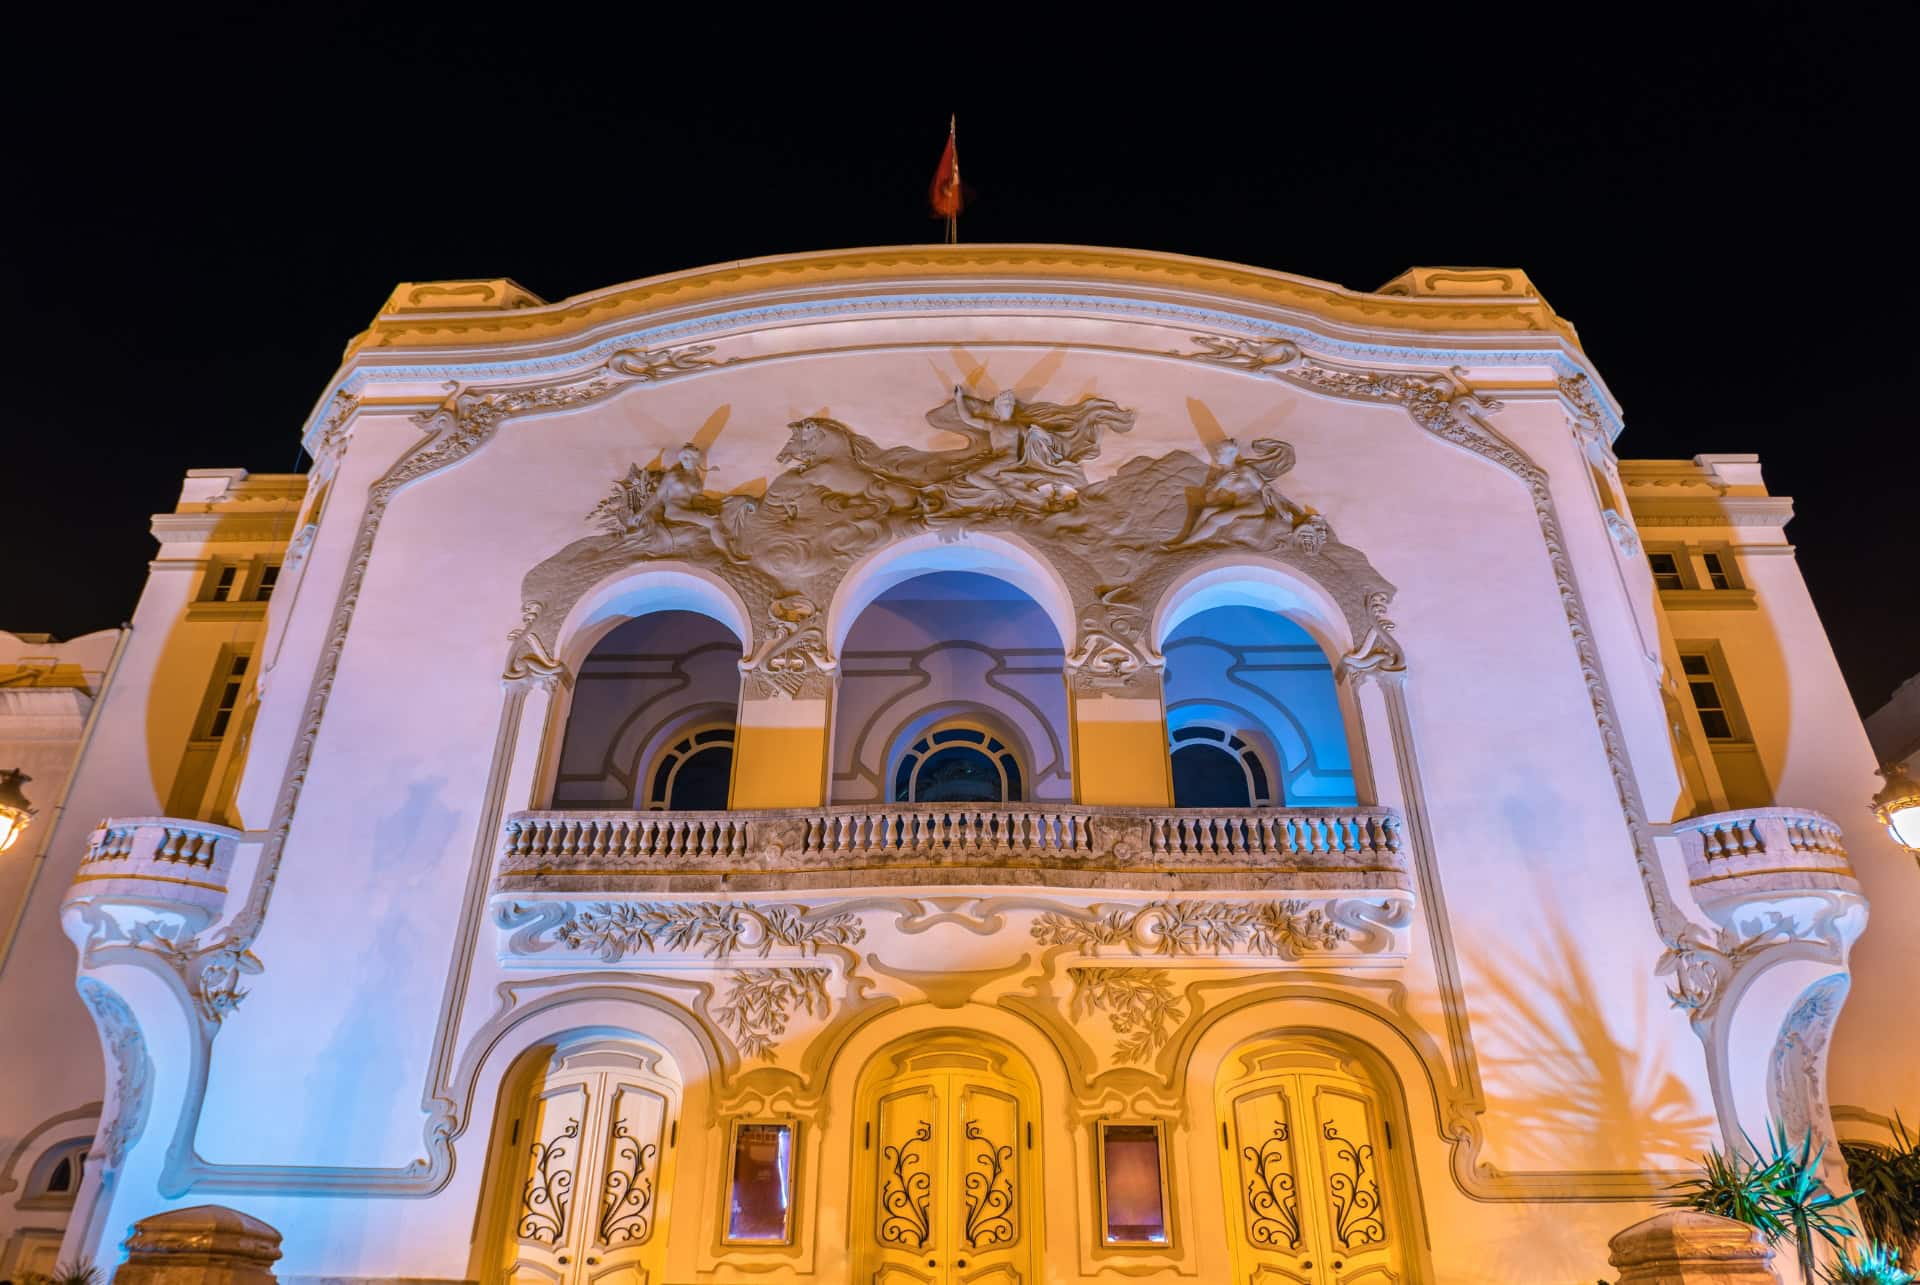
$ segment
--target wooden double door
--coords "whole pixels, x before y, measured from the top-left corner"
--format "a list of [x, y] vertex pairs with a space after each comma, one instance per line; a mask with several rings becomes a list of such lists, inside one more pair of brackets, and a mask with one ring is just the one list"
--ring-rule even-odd
[[515, 1285], [644, 1285], [657, 1280], [664, 1246], [680, 1095], [678, 1082], [663, 1070], [658, 1055], [640, 1045], [604, 1040], [556, 1053], [548, 1064], [519, 1085], [503, 1138], [509, 1162], [498, 1194], [497, 1244], [504, 1244], [497, 1277]]
[[1409, 1281], [1406, 1190], [1400, 1181], [1396, 1140], [1381, 1094], [1367, 1075], [1336, 1052], [1282, 1048], [1244, 1058], [1239, 1075], [1222, 1084], [1219, 1094], [1224, 1180], [1238, 1285], [1383, 1285]]
[[862, 1086], [853, 1207], [857, 1281], [864, 1285], [1027, 1285], [1038, 1280], [1036, 1256], [1040, 1242], [1033, 1183], [1040, 1171], [1035, 1146], [1034, 1093], [1031, 1081], [1009, 1062], [1016, 1055], [980, 1041], [954, 1037], [924, 1041], [886, 1061]]

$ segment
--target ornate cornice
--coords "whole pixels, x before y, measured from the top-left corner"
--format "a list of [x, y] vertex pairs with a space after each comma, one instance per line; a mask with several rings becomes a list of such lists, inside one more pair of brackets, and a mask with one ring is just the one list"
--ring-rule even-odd
[[1792, 498], [1782, 496], [1750, 496], [1644, 497], [1629, 494], [1627, 502], [1637, 523], [1643, 528], [1692, 527], [1784, 527], [1794, 515]]
[[928, 245], [814, 252], [749, 260], [656, 276], [545, 305], [527, 306], [524, 298], [487, 310], [472, 307], [385, 309], [349, 347], [349, 357], [376, 350], [413, 350], [566, 340], [623, 319], [667, 313], [685, 314], [735, 306], [744, 299], [777, 295], [788, 298], [952, 285], [987, 290], [1016, 283], [1118, 289], [1149, 296], [1205, 296], [1257, 306], [1300, 311], [1335, 323], [1429, 333], [1536, 334], [1577, 346], [1575, 332], [1536, 292], [1420, 295], [1357, 292], [1326, 282], [1259, 268], [1166, 253], [1051, 245]]
[[234, 543], [243, 542], [285, 544], [293, 533], [295, 516], [292, 512], [270, 513], [214, 512], [210, 513], [170, 513], [153, 515], [150, 529], [154, 538], [163, 545], [182, 543]]

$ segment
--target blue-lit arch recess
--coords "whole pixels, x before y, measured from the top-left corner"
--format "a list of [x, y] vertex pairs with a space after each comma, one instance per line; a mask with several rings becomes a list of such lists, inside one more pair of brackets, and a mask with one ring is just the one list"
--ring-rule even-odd
[[1280, 614], [1240, 604], [1205, 609], [1182, 622], [1162, 645], [1167, 660], [1164, 683], [1175, 806], [1201, 808], [1260, 806], [1353, 806], [1356, 797], [1346, 729], [1331, 662], [1305, 629]]

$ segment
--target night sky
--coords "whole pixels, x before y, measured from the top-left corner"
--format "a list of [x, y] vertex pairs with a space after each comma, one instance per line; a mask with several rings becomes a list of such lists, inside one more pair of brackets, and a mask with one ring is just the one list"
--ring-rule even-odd
[[1625, 410], [1624, 458], [1754, 451], [1799, 514], [1788, 529], [1858, 705], [1870, 711], [1919, 666], [1912, 333], [1914, 203], [1895, 194], [1913, 178], [1915, 77], [1901, 8], [1727, 9], [1724, 27], [1582, 9], [1545, 28], [1541, 5], [1497, 17], [1430, 6], [1416, 27], [1360, 7], [1349, 29], [1309, 30], [1291, 9], [1158, 11], [1163, 29], [1043, 32], [1033, 20], [948, 4], [920, 34], [893, 9], [891, 47], [808, 26], [768, 33], [747, 9], [720, 9], [706, 32], [637, 5], [612, 21], [559, 5], [495, 24], [468, 7], [400, 28], [391, 7], [311, 6], [297, 19], [176, 12], [143, 29], [96, 7], [67, 4], [58, 15], [11, 19], [2, 94], [9, 126], [0, 257], [10, 386], [1, 419], [0, 545], [7, 553], [0, 628], [71, 635], [117, 624], [130, 613], [153, 552], [147, 515], [171, 508], [186, 468], [304, 469], [296, 433], [349, 341], [398, 281], [508, 275], [549, 300], [667, 271], [766, 254], [939, 239], [924, 202], [950, 110], [957, 111], [963, 176], [976, 198], [961, 221], [963, 240], [1082, 243], [1206, 255], [1371, 289], [1412, 265], [1520, 266], [1571, 321]]

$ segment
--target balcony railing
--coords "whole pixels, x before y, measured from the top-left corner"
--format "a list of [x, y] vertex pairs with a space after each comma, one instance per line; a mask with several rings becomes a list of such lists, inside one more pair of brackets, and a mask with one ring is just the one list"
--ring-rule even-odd
[[245, 837], [242, 832], [206, 822], [160, 817], [107, 819], [91, 834], [87, 853], [78, 866], [67, 902], [109, 901], [145, 906], [178, 914], [191, 933], [218, 917], [224, 906], [235, 847]]
[[1689, 818], [1672, 824], [1671, 831], [1681, 842], [1694, 895], [1708, 913], [1725, 904], [1804, 892], [1860, 892], [1837, 822], [1817, 812], [1787, 808], [1757, 808]]
[[549, 811], [519, 813], [506, 820], [497, 889], [553, 891], [850, 886], [864, 884], [1059, 884], [1073, 886], [1364, 888], [1412, 890], [1397, 814], [1385, 809], [1249, 809], [1198, 811], [1039, 804], [985, 805], [915, 804], [710, 813]]

